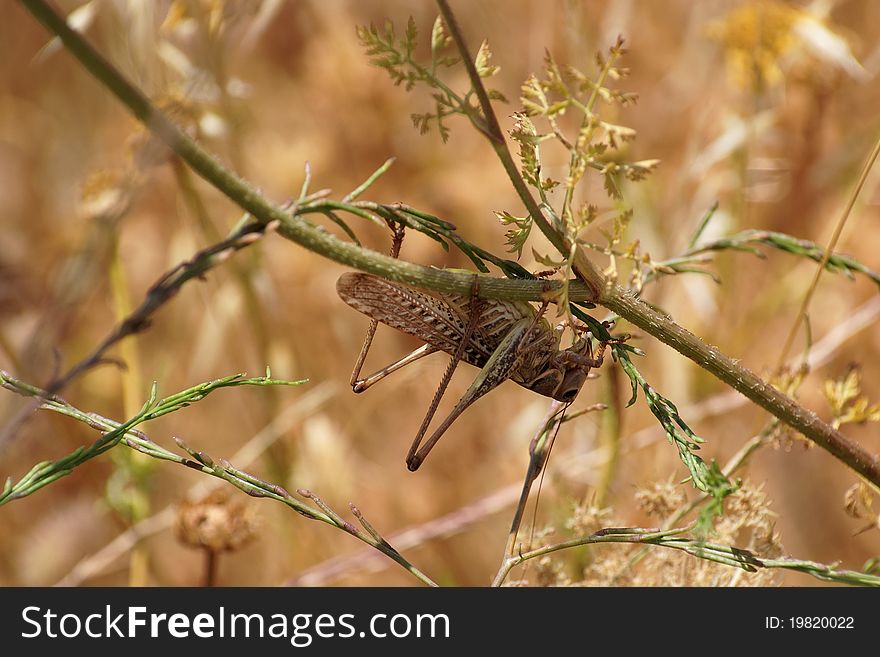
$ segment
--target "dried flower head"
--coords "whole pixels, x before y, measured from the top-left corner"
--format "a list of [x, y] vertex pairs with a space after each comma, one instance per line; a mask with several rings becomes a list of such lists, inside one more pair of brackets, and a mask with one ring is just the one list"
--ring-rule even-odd
[[223, 491], [218, 490], [197, 501], [185, 501], [179, 505], [175, 526], [176, 537], [184, 544], [193, 547], [206, 548], [216, 552], [236, 551], [251, 541], [255, 537], [256, 522], [254, 512], [239, 495], [232, 499]]
[[565, 528], [569, 530], [576, 535], [586, 535], [591, 534], [608, 525], [613, 512], [610, 508], [600, 508], [591, 504], [579, 504], [574, 509], [571, 515], [565, 522]]
[[661, 519], [668, 517], [685, 502], [685, 494], [680, 485], [670, 480], [664, 482], [656, 482], [652, 486], [638, 490], [635, 495], [636, 503], [647, 515]]
[[[616, 544], [590, 544], [585, 552], [559, 552], [537, 559], [531, 569], [523, 572], [523, 579], [508, 585], [575, 586], [767, 586], [780, 584], [778, 572], [768, 568], [749, 572], [661, 545]], [[746, 482], [727, 498], [726, 513], [717, 523], [712, 542], [736, 547], [766, 558], [776, 558], [782, 554], [782, 546], [774, 525], [776, 516], [769, 508], [769, 503], [761, 487]], [[666, 518], [686, 502], [683, 490], [671, 481], [657, 483], [637, 493], [638, 503], [648, 514]], [[564, 526], [576, 536], [588, 536], [602, 528], [627, 526], [615, 518], [611, 509], [584, 504], [575, 507]], [[571, 576], [578, 568], [582, 576]]]
[[782, 547], [779, 536], [775, 529], [776, 514], [771, 510], [763, 488], [747, 481], [736, 491], [727, 498], [726, 515], [717, 522], [716, 529], [721, 540], [754, 552], [760, 556], [775, 558], [782, 554]]
[[869, 517], [876, 514], [873, 510], [873, 497], [870, 490], [866, 484], [860, 481], [852, 485], [844, 494], [845, 510], [850, 517], [858, 519]]
[[533, 581], [534, 585], [546, 587], [553, 586], [572, 586], [573, 582], [570, 576], [566, 573], [564, 562], [558, 559], [554, 559], [550, 555], [536, 559], [535, 570]]
[[860, 481], [850, 487], [844, 495], [845, 507], [847, 514], [856, 519], [868, 519], [868, 524], [859, 529], [856, 533], [857, 534], [874, 529], [880, 530], [880, 511], [875, 509], [875, 503], [878, 497], [876, 493], [864, 482]]
[[867, 398], [861, 394], [861, 373], [859, 368], [853, 364], [839, 379], [826, 381], [823, 390], [824, 394], [833, 414], [832, 426], [838, 428], [844, 424], [874, 422], [880, 421], [880, 403], [871, 404]]

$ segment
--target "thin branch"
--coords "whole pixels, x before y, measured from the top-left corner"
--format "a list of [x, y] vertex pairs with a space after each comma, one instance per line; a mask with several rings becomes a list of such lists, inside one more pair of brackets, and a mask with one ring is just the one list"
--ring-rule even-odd
[[801, 406], [795, 401], [713, 346], [708, 345], [686, 329], [676, 324], [666, 315], [642, 302], [630, 293], [615, 285], [599, 300], [603, 305], [689, 358], [724, 382], [827, 451], [855, 471], [876, 485], [880, 485], [880, 459], [849, 439], [822, 420], [813, 412]]
[[787, 337], [780, 355], [777, 368], [781, 368], [797, 334], [802, 322], [806, 321], [809, 305], [822, 273], [828, 264], [829, 260], [842, 232], [844, 226], [867, 179], [869, 173], [880, 153], [880, 136], [876, 142], [864, 165], [846, 206], [838, 220], [821, 261], [815, 272], [810, 285], [804, 296], [801, 306]]
[[220, 242], [198, 252], [193, 258], [176, 266], [160, 278], [148, 291], [142, 304], [120, 323], [92, 352], [73, 367], [69, 372], [49, 386], [49, 395], [65, 387], [70, 381], [102, 359], [107, 350], [126, 337], [144, 331], [149, 325], [152, 317], [159, 308], [176, 296], [184, 284], [190, 280], [203, 278], [209, 270], [226, 261], [233, 253], [250, 245], [263, 236], [267, 226], [253, 223], [245, 225]]
[[501, 586], [512, 568], [526, 561], [565, 549], [599, 543], [622, 543], [655, 545], [685, 552], [695, 557], [719, 563], [751, 572], [764, 568], [795, 570], [822, 580], [855, 585], [880, 587], [880, 577], [856, 571], [838, 570], [831, 566], [814, 562], [790, 558], [770, 559], [761, 557], [749, 551], [727, 545], [710, 543], [684, 536], [693, 528], [686, 527], [665, 530], [638, 528], [605, 528], [587, 536], [543, 547], [510, 557], [505, 561], [493, 582], [493, 586]]
[[[512, 504], [520, 494], [521, 484], [515, 483], [498, 490], [451, 512], [426, 522], [410, 526], [394, 532], [389, 536], [389, 540], [400, 549], [411, 549], [432, 540], [457, 534], [465, 530], [490, 515], [500, 512]], [[386, 567], [387, 561], [373, 551], [365, 548], [351, 554], [333, 557], [297, 574], [285, 582], [285, 586], [320, 586], [354, 570], [369, 572], [377, 572]]]
[[529, 447], [529, 462], [522, 486], [520, 497], [512, 520], [504, 555], [505, 557], [514, 553], [517, 537], [525, 511], [533, 482], [543, 470], [562, 421], [559, 413], [566, 405], [562, 402], [555, 400], [550, 403], [547, 413]]
[[[368, 533], [359, 530], [350, 523], [342, 520], [333, 512], [331, 517], [336, 518], [335, 526], [343, 530], [386, 555], [428, 586], [437, 587], [438, 585], [425, 574], [408, 561], [364, 519], [363, 515], [356, 506], [351, 505], [351, 510], [368, 531]], [[330, 511], [329, 507], [311, 491], [300, 489], [298, 493], [312, 500], [323, 509]]]
[[[176, 514], [176, 504], [169, 504], [153, 515], [130, 526], [98, 550], [84, 557], [62, 578], [54, 585], [59, 586], [76, 586], [91, 578], [107, 571], [112, 564], [145, 539], [168, 529], [173, 525]], [[254, 435], [232, 456], [231, 461], [247, 468], [253, 463], [290, 428], [312, 414], [334, 395], [334, 386], [328, 381], [313, 388], [290, 404]], [[222, 485], [217, 479], [204, 479], [193, 484], [184, 496], [188, 498], [201, 498]], [[369, 554], [374, 554], [384, 562], [384, 558], [367, 547]]]
[[[368, 533], [359, 530], [350, 523], [345, 521], [314, 494], [305, 490], [298, 491], [300, 495], [313, 501], [319, 508], [314, 508], [298, 500], [281, 486], [264, 481], [234, 466], [223, 458], [217, 461], [204, 452], [192, 449], [183, 440], [175, 439], [178, 445], [189, 457], [181, 456], [164, 448], [133, 427], [144, 420], [168, 413], [199, 399], [215, 388], [230, 385], [240, 385], [249, 381], [234, 377], [227, 377], [171, 396], [157, 403], [148, 402], [143, 412], [123, 424], [94, 413], [87, 413], [57, 397], [44, 400], [39, 407], [69, 416], [103, 433], [102, 438], [89, 448], [80, 448], [57, 462], [39, 464], [16, 485], [8, 480], [0, 497], [0, 502], [21, 498], [67, 473], [79, 463], [121, 443], [150, 457], [179, 464], [225, 481], [253, 497], [273, 499], [286, 505], [304, 517], [326, 523], [341, 529], [381, 552], [399, 564], [425, 584], [437, 586], [432, 580], [409, 562], [373, 529]], [[45, 399], [45, 392], [1, 372], [3, 387], [23, 395], [37, 395]]]
[[166, 459], [170, 453], [164, 452], [134, 428], [139, 425], [177, 411], [201, 400], [211, 393], [222, 388], [249, 385], [255, 386], [300, 385], [307, 381], [290, 381], [271, 379], [268, 370], [264, 377], [246, 378], [241, 373], [205, 382], [173, 394], [161, 400], [157, 398], [157, 387], [154, 382], [149, 398], [140, 411], [124, 423], [114, 422], [95, 413], [84, 413], [61, 398], [0, 370], [0, 386], [17, 394], [38, 399], [39, 407], [67, 415], [102, 432], [101, 437], [88, 446], [81, 446], [59, 460], [39, 462], [15, 484], [9, 476], [0, 494], [0, 505], [25, 497], [69, 474], [77, 467], [115, 447], [122, 441], [132, 447], [131, 440], [135, 439], [139, 449], [157, 458]]
[[488, 138], [510, 180], [533, 220], [545, 236], [565, 258], [573, 253], [573, 270], [596, 296], [605, 288], [605, 279], [601, 273], [588, 259], [581, 248], [573, 248], [569, 241], [550, 225], [528, 188], [508, 148], [487, 92], [479, 75], [456, 18], [446, 0], [437, 0], [437, 4], [443, 19], [458, 49], [483, 113], [486, 124], [483, 132]]
[[185, 283], [195, 278], [201, 279], [208, 271], [227, 260], [233, 253], [252, 244], [263, 236], [267, 226], [255, 223], [241, 225], [227, 238], [198, 252], [189, 260], [179, 264], [156, 281], [148, 291], [141, 305], [116, 326], [92, 352], [74, 365], [64, 374], [53, 379], [45, 388], [44, 395], [39, 396], [19, 410], [0, 432], [0, 448], [11, 439], [20, 427], [39, 405], [42, 400], [50, 398], [59, 393], [76, 378], [85, 372], [108, 361], [106, 354], [109, 349], [126, 337], [142, 332], [149, 327], [152, 316], [178, 293]]

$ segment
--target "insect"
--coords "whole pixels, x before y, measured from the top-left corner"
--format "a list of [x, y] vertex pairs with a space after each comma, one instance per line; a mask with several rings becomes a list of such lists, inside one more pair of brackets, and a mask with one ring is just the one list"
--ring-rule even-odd
[[[350, 381], [355, 392], [362, 392], [389, 374], [431, 353], [442, 351], [453, 357], [405, 460], [410, 471], [415, 471], [443, 434], [464, 410], [478, 399], [508, 379], [540, 394], [564, 402], [574, 400], [592, 368], [601, 366], [606, 343], [601, 343], [598, 355], [593, 357], [591, 335], [582, 336], [568, 349], [560, 349], [562, 328], [553, 328], [543, 317], [546, 303], [538, 311], [530, 303], [480, 299], [474, 290], [471, 296], [426, 292], [364, 273], [346, 273], [337, 280], [337, 293], [345, 303], [373, 320]], [[378, 322], [423, 340], [426, 344], [394, 363], [365, 378], [358, 378]], [[474, 382], [443, 421], [422, 446], [422, 440], [457, 364], [462, 360], [481, 369]]]

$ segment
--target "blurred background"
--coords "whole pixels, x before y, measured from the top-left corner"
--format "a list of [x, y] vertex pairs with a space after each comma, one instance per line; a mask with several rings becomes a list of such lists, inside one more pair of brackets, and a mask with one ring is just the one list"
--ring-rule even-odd
[[[338, 299], [334, 283], [345, 269], [274, 235], [184, 289], [156, 315], [150, 328], [112, 351], [128, 368], [101, 366], [75, 381], [62, 395], [79, 408], [122, 420], [138, 412], [155, 380], [162, 396], [236, 371], [310, 381], [301, 387], [226, 389], [184, 410], [140, 427], [155, 441], [174, 450], [173, 437], [288, 489], [309, 488], [347, 518], [350, 501], [418, 567], [443, 585], [487, 585], [498, 569], [528, 460], [528, 444], [548, 409], [548, 400], [509, 382], [474, 405], [454, 424], [417, 474], [406, 471], [404, 457], [448, 361], [439, 354], [410, 366], [360, 396], [347, 383], [368, 321]], [[632, 107], [604, 106], [607, 118], [637, 131], [624, 156], [662, 162], [647, 180], [624, 187], [624, 203], [634, 210], [630, 234], [656, 261], [682, 253], [705, 211], [718, 200], [711, 237], [756, 227], [827, 243], [880, 130], [880, 3], [866, 0], [816, 2], [488, 0], [452, 3], [473, 52], [485, 37], [501, 70], [490, 82], [511, 102], [495, 106], [505, 129], [510, 129], [523, 79], [541, 70], [545, 49], [558, 61], [594, 74], [594, 55], [625, 36], [630, 77], [615, 84], [640, 96]], [[389, 203], [401, 201], [454, 223], [466, 239], [501, 255], [505, 230], [492, 211], [523, 209], [488, 143], [462, 117], [452, 117], [449, 141], [413, 129], [410, 115], [433, 107], [426, 90], [407, 93], [367, 61], [354, 27], [391, 19], [401, 32], [411, 14], [421, 34], [419, 55], [427, 57], [435, 5], [387, 0], [117, 2], [58, 2], [107, 58], [230, 167], [277, 203], [298, 195], [308, 161], [314, 190], [328, 187], [340, 199], [392, 155], [397, 162], [362, 198]], [[4, 4], [0, 32], [0, 367], [40, 386], [90, 352], [161, 274], [225, 234], [242, 215], [232, 203], [149, 142], [137, 122], [17, 4]], [[0, 508], [0, 585], [197, 585], [205, 581], [206, 553], [192, 525], [218, 533], [215, 583], [225, 585], [417, 585], [394, 563], [334, 528], [308, 520], [277, 503], [249, 498], [194, 471], [117, 448], [35, 494]], [[621, 412], [590, 413], [562, 427], [549, 463], [536, 515], [530, 510], [524, 527], [555, 527], [558, 537], [587, 526], [658, 526], [647, 498], [681, 504], [695, 496], [674, 447], [667, 442], [641, 398]], [[746, 481], [761, 521], [740, 528], [739, 545], [752, 548], [767, 531], [785, 554], [857, 570], [880, 551], [876, 511], [853, 518], [854, 474], [826, 453], [793, 436], [778, 436], [755, 453], [738, 476]], [[721, 253], [712, 267], [722, 284], [694, 275], [665, 278], [644, 295], [711, 344], [765, 376], [772, 370], [815, 270], [812, 262], [774, 251], [764, 261], [745, 253]], [[829, 419], [823, 384], [860, 364], [864, 397], [880, 398], [877, 288], [868, 278], [824, 274], [810, 308], [814, 367], [797, 392], [803, 404]], [[691, 362], [648, 337], [636, 338], [642, 372], [706, 441], [701, 456], [724, 463], [767, 423], [768, 416]], [[628, 546], [610, 545], [568, 553], [524, 576], [532, 582], [603, 584], [819, 584], [798, 572], [753, 578], [686, 557], [658, 556], [652, 567], [624, 574]], [[0, 475], [17, 480], [37, 462], [60, 457], [97, 437], [93, 430], [62, 416], [40, 411], [0, 447]], [[872, 172], [843, 232], [838, 249], [879, 270], [880, 174]], [[573, 409], [629, 397], [628, 382], [611, 362], [583, 389]], [[468, 260], [415, 233], [405, 240], [401, 257], [421, 264], [467, 268]], [[366, 366], [371, 372], [417, 347], [418, 341], [381, 326]], [[853, 424], [844, 433], [874, 453], [880, 451], [877, 426]], [[353, 223], [365, 244], [386, 252], [390, 237], [374, 225]], [[461, 366], [437, 417], [466, 389], [477, 370]], [[0, 426], [10, 421], [26, 401], [2, 390]], [[583, 199], [609, 209], [599, 176], [588, 177]], [[564, 177], [568, 158], [560, 151], [543, 162], [548, 176]], [[454, 68], [448, 83], [463, 93], [467, 80]], [[527, 246], [520, 264], [540, 270]], [[534, 236], [539, 253], [551, 249]]]

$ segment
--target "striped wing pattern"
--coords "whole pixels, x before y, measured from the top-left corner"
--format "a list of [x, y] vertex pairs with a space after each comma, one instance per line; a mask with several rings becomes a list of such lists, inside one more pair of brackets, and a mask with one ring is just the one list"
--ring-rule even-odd
[[[431, 295], [369, 274], [357, 272], [344, 274], [337, 280], [337, 292], [342, 300], [357, 311], [384, 324], [420, 339], [452, 355], [465, 334], [470, 311], [471, 298], [454, 295]], [[478, 367], [482, 367], [514, 323], [520, 319], [533, 317], [535, 312], [531, 304], [484, 300], [475, 331], [464, 351], [463, 360]]]

